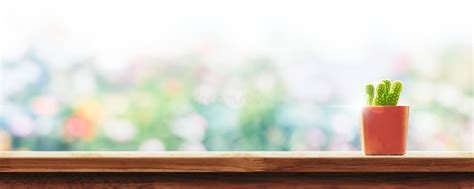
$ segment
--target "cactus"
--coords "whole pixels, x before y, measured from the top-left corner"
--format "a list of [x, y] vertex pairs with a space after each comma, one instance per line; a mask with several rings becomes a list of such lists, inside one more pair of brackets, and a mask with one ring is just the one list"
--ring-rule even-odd
[[400, 94], [403, 87], [402, 83], [399, 81], [395, 81], [394, 80], [393, 85], [387, 98], [387, 100], [386, 98], [388, 104], [393, 106], [397, 105]]
[[398, 100], [403, 87], [403, 84], [399, 81], [397, 80], [392, 83], [389, 79], [385, 79], [381, 81], [380, 81], [376, 88], [374, 97], [374, 86], [371, 84], [367, 84], [365, 90], [366, 90], [367, 98], [367, 105], [370, 106], [395, 106], [398, 104]]
[[373, 105], [372, 102], [373, 102], [374, 94], [374, 86], [371, 84], [367, 84], [365, 90], [366, 90], [367, 98], [367, 105], [369, 106]]
[[373, 105], [378, 106], [384, 105], [385, 103], [385, 95], [386, 87], [385, 83], [381, 82], [377, 85], [376, 91], [376, 95], [374, 99]]
[[385, 79], [380, 82], [383, 82], [385, 85], [385, 90], [386, 88], [384, 95], [383, 94], [384, 98], [387, 98], [389, 96], [391, 88], [391, 81], [389, 79]]

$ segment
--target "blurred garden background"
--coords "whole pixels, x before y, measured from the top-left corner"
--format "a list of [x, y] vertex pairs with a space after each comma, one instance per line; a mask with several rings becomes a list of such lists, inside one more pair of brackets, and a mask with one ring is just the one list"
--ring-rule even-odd
[[408, 145], [408, 150], [473, 150], [474, 100], [471, 1], [416, 2], [406, 1], [381, 2], [375, 1], [276, 2], [272, 1], [193, 1], [140, 2], [50, 1], [12, 1], [0, 3], [0, 150], [62, 150], [219, 151], [230, 150], [294, 151], [359, 150], [359, 110], [364, 104], [364, 84], [386, 78], [404, 81], [405, 86], [399, 104], [411, 105]]

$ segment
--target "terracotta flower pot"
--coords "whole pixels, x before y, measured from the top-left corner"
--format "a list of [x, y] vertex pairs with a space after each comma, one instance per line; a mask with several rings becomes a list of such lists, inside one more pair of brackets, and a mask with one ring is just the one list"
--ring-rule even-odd
[[368, 107], [364, 107], [361, 117], [361, 145], [366, 155], [403, 155], [406, 151], [406, 140], [409, 112], [409, 106], [372, 106]]

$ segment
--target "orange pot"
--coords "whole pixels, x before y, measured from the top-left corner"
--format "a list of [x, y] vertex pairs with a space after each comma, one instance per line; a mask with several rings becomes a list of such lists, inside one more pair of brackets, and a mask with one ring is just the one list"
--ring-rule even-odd
[[403, 155], [406, 151], [406, 139], [408, 123], [409, 110], [409, 106], [372, 106], [368, 107], [364, 107], [361, 117], [361, 140], [362, 148], [366, 155]]

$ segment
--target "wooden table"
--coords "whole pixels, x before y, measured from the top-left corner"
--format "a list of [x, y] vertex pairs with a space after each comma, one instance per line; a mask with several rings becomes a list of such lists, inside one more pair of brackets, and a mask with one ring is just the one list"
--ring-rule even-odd
[[474, 152], [410, 152], [403, 156], [366, 156], [359, 152], [158, 152], [145, 153], [141, 152], [0, 152], [0, 188], [14, 187], [53, 188], [75, 187], [88, 188], [108, 188], [121, 187], [136, 188], [175, 187], [198, 188], [240, 188], [244, 187], [257, 188], [286, 188], [305, 187], [310, 188], [338, 186], [361, 188], [399, 187], [456, 188], [463, 187], [474, 188]]

